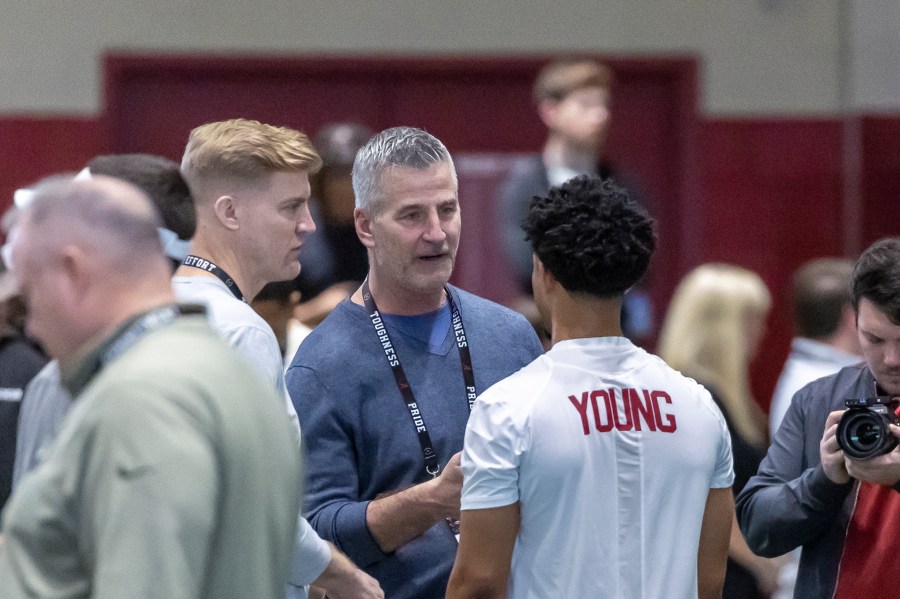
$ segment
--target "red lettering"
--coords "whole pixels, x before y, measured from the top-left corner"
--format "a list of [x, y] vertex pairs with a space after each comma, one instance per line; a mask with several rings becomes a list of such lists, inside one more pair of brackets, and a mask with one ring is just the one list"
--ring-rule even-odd
[[[591, 391], [590, 399], [591, 397], [595, 420], [595, 427], [598, 432], [609, 432], [613, 427], [613, 422], [610, 416], [611, 412], [611, 400], [610, 396], [606, 391], [600, 390]], [[602, 422], [598, 404], [597, 398], [603, 396], [607, 418], [605, 423]]]
[[[579, 413], [581, 417], [584, 435], [589, 435], [590, 431], [587, 416], [587, 412], [588, 392], [582, 392], [582, 401], [579, 403], [577, 398], [573, 395], [569, 395], [569, 400]], [[596, 403], [594, 403], [594, 409], [596, 413]]]
[[[619, 412], [617, 402], [611, 400], [612, 414], [612, 418], [615, 424], [616, 429], [623, 432], [632, 430], [633, 426], [632, 416], [628, 397], [627, 390], [622, 390], [623, 410], [625, 421], [624, 423], [619, 421]], [[610, 388], [609, 392], [612, 400], [615, 397], [614, 390]]]
[[656, 431], [655, 412], [651, 402], [651, 397], [647, 390], [642, 391], [645, 401], [646, 402], [642, 402], [636, 389], [627, 389], [630, 398], [632, 418], [634, 422], [635, 430], [641, 430], [641, 423], [642, 419], [650, 431]]
[[588, 414], [588, 401], [590, 403], [595, 429], [602, 433], [609, 432], [614, 428], [620, 431], [640, 431], [644, 429], [668, 433], [676, 432], [677, 426], [675, 415], [670, 413], [664, 413], [661, 404], [672, 404], [672, 399], [666, 392], [655, 390], [641, 390], [629, 388], [620, 390], [622, 401], [622, 409], [617, 402], [615, 388], [606, 390], [582, 391], [580, 400], [576, 395], [567, 396], [579, 415], [584, 436], [590, 435], [591, 431]]
[[664, 400], [668, 404], [672, 404], [672, 399], [665, 391], [653, 391], [651, 395], [653, 402], [656, 423], [660, 432], [673, 433], [678, 428], [674, 414], [665, 414], [665, 424], [663, 421], [660, 405], [660, 399]]

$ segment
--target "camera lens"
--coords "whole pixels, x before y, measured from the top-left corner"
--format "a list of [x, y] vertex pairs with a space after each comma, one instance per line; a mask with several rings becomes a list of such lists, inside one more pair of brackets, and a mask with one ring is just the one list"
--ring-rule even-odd
[[873, 424], [869, 422], [864, 422], [859, 424], [851, 434], [851, 439], [856, 446], [863, 447], [871, 447], [878, 444], [882, 437], [881, 431]]
[[847, 456], [856, 459], [866, 459], [886, 453], [896, 446], [896, 439], [889, 433], [887, 417], [867, 410], [857, 410], [851, 409], [844, 414], [839, 423], [837, 433], [838, 444]]

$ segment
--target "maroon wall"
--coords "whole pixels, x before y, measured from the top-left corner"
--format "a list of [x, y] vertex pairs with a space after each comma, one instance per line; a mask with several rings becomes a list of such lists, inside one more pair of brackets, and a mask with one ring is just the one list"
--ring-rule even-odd
[[[733, 262], [759, 272], [771, 289], [775, 304], [765, 345], [754, 367], [755, 392], [762, 405], [767, 405], [791, 335], [788, 315], [783, 308], [790, 272], [805, 260], [822, 255], [840, 255], [851, 226], [863, 247], [880, 236], [900, 234], [900, 115], [862, 117], [859, 192], [858, 221], [845, 219], [842, 167], [842, 124], [838, 118], [698, 119], [695, 114], [693, 68], [682, 60], [660, 60], [658, 77], [645, 77], [654, 61], [619, 59], [617, 73], [633, 94], [614, 97], [615, 124], [610, 143], [619, 149], [613, 157], [628, 170], [649, 181], [654, 211], [662, 223], [655, 298], [658, 318], [664, 311], [673, 286], [689, 268], [710, 260]], [[107, 109], [103, 119], [0, 117], [0, 208], [10, 204], [12, 191], [50, 172], [78, 169], [97, 153], [126, 150], [154, 151], [177, 159], [188, 130], [197, 123], [190, 103], [203, 103], [203, 113], [214, 118], [282, 115], [278, 121], [314, 131], [325, 122], [355, 117], [377, 127], [405, 122], [425, 126], [457, 150], [469, 153], [532, 151], [541, 143], [540, 125], [520, 87], [533, 76], [536, 58], [507, 61], [498, 96], [485, 96], [495, 79], [496, 61], [471, 59], [476, 67], [460, 79], [458, 63], [395, 59], [373, 75], [371, 62], [341, 61], [342, 75], [335, 92], [332, 68], [311, 72], [313, 83], [296, 88], [293, 102], [270, 103], [276, 87], [282, 94], [284, 61], [270, 61], [276, 68], [267, 85], [258, 86], [259, 61], [246, 62], [244, 76], [199, 82], [171, 67], [127, 82], [130, 72], [120, 63], [116, 68], [128, 84], [107, 92]], [[483, 123], [512, 114], [520, 125], [512, 134], [499, 138], [485, 134], [489, 127], [461, 126], [447, 115]], [[492, 278], [477, 272], [479, 256], [461, 256], [461, 265], [487, 282]], [[306, 122], [297, 122], [304, 106], [317, 102], [320, 107]], [[398, 90], [389, 104], [375, 92], [387, 85]], [[389, 73], [399, 63], [407, 64], [409, 72], [398, 79]], [[141, 118], [132, 118], [121, 106], [141, 106]], [[217, 60], [191, 58], [184, 64], [208, 61], [213, 68]], [[167, 123], [163, 133], [151, 127], [153, 121]], [[478, 236], [485, 237], [485, 221], [477, 221]], [[661, 134], [649, 137], [637, 132], [662, 130]], [[323, 105], [319, 99], [323, 94], [335, 99]], [[163, 80], [169, 96], [158, 95]], [[643, 120], [651, 125], [642, 129], [634, 125]], [[457, 81], [451, 86], [443, 80], [449, 75]]]
[[867, 116], [861, 120], [862, 136], [862, 159], [861, 188], [864, 199], [861, 216], [864, 244], [885, 236], [900, 234], [900, 116]]
[[94, 119], [69, 117], [43, 118], [23, 117], [0, 117], [0, 214], [10, 205], [15, 189], [31, 184], [49, 173], [80, 170], [94, 156], [103, 150], [106, 144], [102, 139], [100, 120]]
[[766, 406], [791, 341], [791, 322], [787, 309], [787, 286], [792, 271], [806, 260], [820, 256], [841, 255], [841, 126], [837, 120], [780, 119], [776, 120], [708, 120], [702, 125], [699, 146], [699, 183], [697, 212], [703, 216], [691, 225], [705, 261], [720, 261], [738, 264], [758, 272], [769, 286], [773, 299], [768, 332], [754, 366], [755, 395]]
[[[357, 120], [377, 130], [400, 124], [422, 127], [439, 137], [455, 155], [489, 154], [502, 163], [510, 152], [538, 152], [546, 133], [531, 102], [531, 87], [538, 70], [551, 59], [547, 56], [499, 57], [358, 57], [204, 58], [177, 56], [114, 55], [106, 58], [106, 122], [113, 151], [140, 151], [178, 157], [190, 128], [208, 121], [243, 116], [314, 132], [327, 122]], [[609, 133], [607, 156], [636, 186], [657, 220], [660, 236], [678, 238], [685, 222], [682, 207], [692, 191], [697, 87], [694, 57], [599, 57], [611, 67], [616, 78], [612, 91], [613, 118]], [[509, 300], [509, 275], [495, 236], [495, 196], [489, 192], [498, 183], [480, 173], [476, 182], [460, 170], [461, 203], [466, 224], [454, 281], [497, 301]], [[657, 305], [664, 305], [686, 260], [678, 243], [657, 257], [644, 285]]]

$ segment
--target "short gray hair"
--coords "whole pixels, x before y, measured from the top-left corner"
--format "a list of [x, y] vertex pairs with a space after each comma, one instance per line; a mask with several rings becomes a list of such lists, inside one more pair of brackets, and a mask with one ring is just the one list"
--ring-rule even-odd
[[457, 183], [456, 171], [450, 153], [441, 141], [423, 130], [411, 127], [395, 127], [383, 131], [377, 134], [363, 147], [357, 152], [352, 169], [352, 180], [357, 208], [364, 210], [376, 208], [381, 199], [380, 183], [383, 173], [390, 167], [404, 167], [424, 170], [435, 164], [444, 162], [449, 164], [454, 182]]

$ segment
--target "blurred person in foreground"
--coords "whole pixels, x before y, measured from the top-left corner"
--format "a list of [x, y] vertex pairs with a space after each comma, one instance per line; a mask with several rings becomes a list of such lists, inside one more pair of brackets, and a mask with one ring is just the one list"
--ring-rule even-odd
[[0, 593], [5, 599], [54, 596], [104, 598], [219, 598], [275, 597], [284, 592], [300, 497], [300, 463], [290, 427], [274, 392], [207, 324], [200, 308], [176, 304], [157, 229], [160, 223], [151, 202], [137, 189], [122, 181], [100, 177], [86, 183], [57, 178], [40, 184], [13, 231], [7, 250], [19, 290], [28, 305], [30, 329], [59, 364], [63, 383], [76, 400], [44, 462], [21, 483], [3, 514], [3, 545], [0, 551]]
[[619, 316], [624, 293], [644, 275], [656, 245], [652, 221], [646, 211], [611, 181], [581, 175], [534, 199], [523, 226], [534, 251], [532, 277], [535, 300], [553, 340], [551, 351], [482, 393], [467, 426], [462, 463], [464, 478], [459, 552], [446, 595], [451, 599], [491, 597], [536, 598], [577, 597], [679, 598], [720, 597], [733, 507], [730, 487], [733, 479], [730, 443], [724, 419], [707, 391], [623, 337]]
[[[153, 202], [162, 220], [158, 232], [163, 249], [173, 271], [187, 254], [188, 242], [196, 229], [193, 203], [189, 190], [180, 173], [178, 164], [161, 156], [145, 154], [97, 155], [75, 178], [79, 180], [90, 180], [93, 175], [106, 175], [134, 184]], [[13, 488], [17, 486], [24, 476], [40, 463], [43, 450], [56, 437], [63, 419], [72, 406], [72, 397], [61, 383], [58, 362], [52, 359], [34, 378], [25, 390], [22, 400], [15, 454], [15, 464], [13, 474]], [[33, 196], [33, 190], [23, 189], [16, 193], [16, 210], [26, 207]]]

